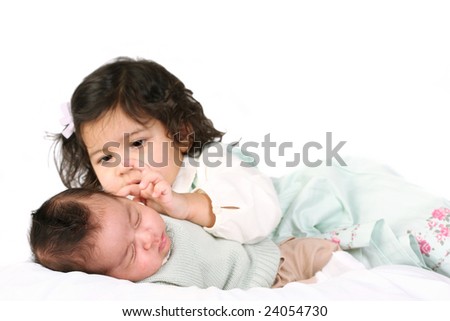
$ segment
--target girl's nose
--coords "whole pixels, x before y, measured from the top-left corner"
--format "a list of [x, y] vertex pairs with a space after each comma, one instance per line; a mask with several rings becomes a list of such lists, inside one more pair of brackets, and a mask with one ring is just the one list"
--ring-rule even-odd
[[134, 159], [128, 158], [126, 159], [122, 159], [122, 160], [119, 166], [119, 170], [120, 174], [124, 174], [127, 173], [132, 169], [138, 168], [138, 161]]

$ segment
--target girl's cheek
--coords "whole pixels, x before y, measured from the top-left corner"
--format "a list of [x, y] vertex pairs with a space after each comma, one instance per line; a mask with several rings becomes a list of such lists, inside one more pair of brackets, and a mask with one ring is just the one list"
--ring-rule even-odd
[[97, 170], [96, 173], [98, 179], [103, 188], [108, 191], [112, 188], [111, 184], [114, 180], [105, 173], [105, 171], [99, 170]]
[[102, 185], [103, 189], [104, 189], [108, 192], [116, 192], [115, 189], [116, 189], [113, 183], [113, 180], [105, 178], [106, 177], [99, 177], [100, 184]]
[[124, 182], [117, 174], [117, 172], [114, 167], [105, 167], [101, 166], [99, 169], [98, 166], [95, 170], [96, 175], [103, 189], [108, 192], [111, 193], [115, 194], [121, 190], [124, 186]]

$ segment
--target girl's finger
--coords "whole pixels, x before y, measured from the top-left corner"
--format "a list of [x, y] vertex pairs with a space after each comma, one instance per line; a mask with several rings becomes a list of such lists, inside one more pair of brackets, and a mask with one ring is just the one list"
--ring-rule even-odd
[[171, 188], [171, 186], [165, 181], [159, 181], [154, 187], [154, 193], [153, 191], [152, 197], [157, 198], [161, 196], [162, 195], [167, 195], [169, 192]]
[[139, 197], [140, 193], [141, 189], [140, 191], [139, 185], [135, 184], [131, 184], [123, 187], [116, 193], [116, 195], [124, 197], [126, 197], [130, 195], [135, 197]]
[[143, 174], [143, 176], [139, 185], [140, 188], [142, 189], [146, 189], [150, 184], [155, 185], [162, 180], [163, 180], [163, 177], [157, 172], [150, 170], [145, 170]]
[[142, 197], [147, 199], [152, 198], [152, 196], [154, 192], [154, 185], [151, 183], [150, 183], [145, 187], [147, 188], [140, 189], [140, 194]]

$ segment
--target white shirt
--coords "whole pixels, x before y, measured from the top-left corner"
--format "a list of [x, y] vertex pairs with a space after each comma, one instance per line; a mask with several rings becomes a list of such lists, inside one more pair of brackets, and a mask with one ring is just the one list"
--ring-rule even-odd
[[175, 192], [180, 193], [196, 192], [200, 190], [206, 193], [212, 201], [212, 209], [217, 218], [213, 227], [204, 229], [214, 236], [229, 239], [248, 244], [259, 242], [270, 234], [277, 225], [281, 217], [281, 210], [276, 192], [270, 178], [265, 175], [255, 167], [248, 167], [248, 161], [237, 148], [233, 148], [233, 152], [227, 151], [227, 145], [219, 143], [209, 144], [203, 151], [201, 155], [195, 158], [185, 156], [183, 163], [172, 187]]

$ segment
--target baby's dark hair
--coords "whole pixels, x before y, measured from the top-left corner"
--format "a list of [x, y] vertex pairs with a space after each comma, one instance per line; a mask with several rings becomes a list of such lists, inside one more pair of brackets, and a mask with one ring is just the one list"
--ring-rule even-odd
[[[34, 257], [34, 261], [50, 269], [63, 272], [78, 271], [89, 273], [94, 273], [105, 274], [105, 271], [98, 271], [90, 270], [89, 263], [94, 248], [96, 233], [100, 228], [98, 221], [92, 211], [92, 198], [96, 195], [105, 195], [112, 198], [115, 197], [104, 192], [78, 188], [66, 190], [54, 196], [43, 203], [40, 208], [32, 212], [32, 220], [29, 235], [29, 242]], [[101, 206], [94, 206], [96, 211], [102, 211]], [[86, 204], [89, 199], [90, 205]]]
[[[125, 57], [119, 57], [112, 62], [102, 66], [86, 77], [73, 93], [71, 101], [71, 109], [74, 122], [75, 132], [67, 139], [61, 134], [56, 134], [55, 157], [55, 162], [61, 179], [66, 188], [77, 187], [85, 187], [93, 189], [101, 189], [100, 184], [90, 162], [86, 147], [81, 136], [81, 126], [88, 122], [96, 120], [107, 112], [119, 107], [130, 117], [143, 125], [150, 119], [155, 119], [161, 122], [167, 129], [167, 135], [173, 138], [175, 144], [179, 146], [188, 147], [187, 154], [194, 157], [199, 154], [206, 144], [221, 140], [224, 133], [215, 129], [211, 120], [206, 117], [200, 103], [192, 97], [192, 93], [181, 81], [162, 66], [152, 61], [141, 59], [136, 60]], [[60, 152], [56, 147], [61, 144]]]

